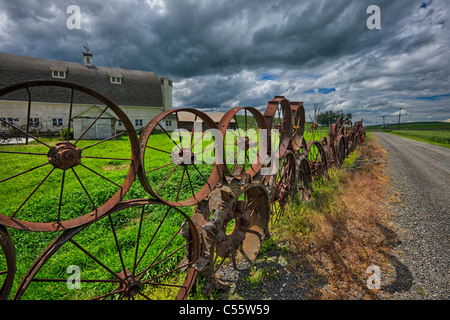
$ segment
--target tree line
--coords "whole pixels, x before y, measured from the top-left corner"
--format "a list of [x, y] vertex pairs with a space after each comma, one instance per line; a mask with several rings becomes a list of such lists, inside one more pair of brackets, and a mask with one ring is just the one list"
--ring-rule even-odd
[[319, 124], [325, 126], [329, 126], [337, 121], [338, 118], [341, 118], [342, 121], [349, 120], [353, 119], [352, 118], [352, 114], [350, 113], [345, 113], [341, 110], [335, 111], [330, 110], [319, 114], [317, 118]]

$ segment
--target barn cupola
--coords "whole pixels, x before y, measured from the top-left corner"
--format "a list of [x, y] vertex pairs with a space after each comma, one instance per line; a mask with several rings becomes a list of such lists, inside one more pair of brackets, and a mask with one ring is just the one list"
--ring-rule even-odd
[[84, 45], [85, 51], [86, 52], [82, 52], [83, 55], [84, 65], [88, 66], [92, 66], [93, 64], [93, 57], [92, 53], [88, 52], [90, 51], [88, 46], [87, 43]]

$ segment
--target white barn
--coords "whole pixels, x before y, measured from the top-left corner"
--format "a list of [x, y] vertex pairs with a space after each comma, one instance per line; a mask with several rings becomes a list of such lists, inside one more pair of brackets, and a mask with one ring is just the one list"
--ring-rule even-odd
[[[37, 58], [4, 53], [0, 53], [0, 87], [28, 80], [58, 80], [72, 82], [89, 88], [98, 92], [112, 100], [123, 110], [137, 130], [143, 128], [149, 121], [162, 112], [172, 108], [172, 81], [163, 76], [159, 77], [153, 72], [94, 66], [92, 54], [83, 52], [84, 63], [77, 63]], [[67, 89], [52, 87], [53, 88], [37, 87], [41, 89], [32, 88], [32, 112], [29, 122], [35, 125], [39, 124], [41, 133], [55, 133], [68, 126], [67, 122], [69, 118], [67, 105], [70, 101], [67, 96]], [[27, 93], [22, 91], [0, 97], [0, 118], [18, 127], [26, 125], [27, 117], [23, 110], [27, 108], [28, 102]], [[72, 122], [71, 126], [74, 130], [74, 135], [85, 127], [84, 120], [90, 117], [89, 113], [94, 111], [99, 101], [85, 94], [74, 95], [73, 105]], [[124, 129], [122, 124], [114, 113], [106, 113], [103, 119], [82, 138], [87, 139], [98, 139]], [[0, 131], [7, 130], [9, 126], [0, 121]]]

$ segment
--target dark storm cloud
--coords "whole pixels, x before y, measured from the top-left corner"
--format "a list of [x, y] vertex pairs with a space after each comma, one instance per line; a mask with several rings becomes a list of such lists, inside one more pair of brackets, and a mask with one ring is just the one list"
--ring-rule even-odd
[[[262, 108], [273, 95], [285, 94], [290, 99], [303, 101], [307, 104], [320, 103], [324, 109], [343, 109], [376, 121], [382, 113], [393, 112], [398, 107], [409, 106], [411, 116], [426, 117], [423, 106], [440, 109], [449, 101], [448, 96], [435, 100], [414, 100], [410, 98], [444, 95], [448, 94], [449, 55], [448, 24], [448, 8], [444, 1], [378, 0], [357, 1], [313, 0], [309, 1], [237, 0], [192, 1], [187, 0], [85, 1], [68, 0], [58, 1], [17, 1], [0, 0], [0, 51], [40, 57], [80, 62], [84, 43], [88, 42], [96, 64], [151, 71], [168, 76], [174, 80], [174, 106], [224, 109], [238, 105], [251, 105]], [[381, 8], [382, 30], [370, 30], [366, 27], [367, 7], [374, 4]], [[81, 10], [81, 30], [68, 30], [65, 24], [69, 14], [65, 12], [69, 5], [78, 5]], [[319, 90], [324, 88], [335, 90], [325, 94]], [[436, 112], [435, 117], [446, 116]]]

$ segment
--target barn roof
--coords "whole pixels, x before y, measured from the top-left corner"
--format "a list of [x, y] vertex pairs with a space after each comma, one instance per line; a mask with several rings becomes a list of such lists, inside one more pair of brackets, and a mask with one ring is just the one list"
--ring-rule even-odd
[[[66, 71], [66, 77], [63, 81], [72, 82], [87, 87], [104, 95], [120, 106], [136, 106], [163, 107], [163, 100], [160, 80], [156, 74], [152, 72], [95, 66], [87, 66], [83, 64], [38, 58], [4, 53], [0, 53], [0, 87], [28, 80], [53, 80], [51, 70]], [[47, 88], [39, 87], [30, 89], [33, 101], [63, 103], [68, 103], [68, 92], [66, 88], [53, 87]], [[100, 103], [95, 99], [82, 93], [76, 93], [74, 97], [74, 103], [87, 104]], [[22, 90], [1, 97], [2, 100], [28, 100], [26, 93]], [[122, 77], [121, 84], [113, 84], [109, 81], [111, 76]]]

